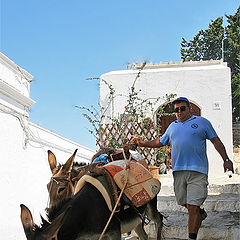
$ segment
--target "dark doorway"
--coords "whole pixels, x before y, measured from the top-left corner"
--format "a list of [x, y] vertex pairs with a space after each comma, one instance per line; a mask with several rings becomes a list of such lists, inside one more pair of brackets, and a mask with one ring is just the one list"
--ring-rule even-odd
[[[168, 103], [164, 108], [164, 111], [166, 114], [160, 117], [157, 117], [157, 122], [158, 126], [161, 126], [160, 131], [160, 135], [162, 136], [166, 130], [169, 125], [174, 121], [176, 120], [175, 114], [173, 112], [173, 107], [172, 103]], [[168, 170], [172, 169], [171, 147], [172, 146], [166, 146], [162, 148], [160, 149], [163, 149], [159, 152], [164, 154], [161, 155], [164, 155], [164, 159], [162, 156], [158, 158], [157, 158], [156, 162], [157, 161], [163, 162], [166, 166], [166, 169], [164, 173], [167, 173], [167, 169]], [[191, 103], [191, 113], [194, 115], [199, 116], [201, 115], [201, 111], [199, 107], [193, 103]], [[159, 109], [157, 113], [161, 113], [159, 112], [163, 109]]]
[[[176, 120], [175, 114], [173, 112], [173, 107], [172, 103], [168, 103], [165, 107], [164, 110], [168, 115], [161, 116], [160, 119], [157, 119], [157, 123], [160, 124], [161, 128], [160, 131], [160, 135], [163, 135], [167, 128], [170, 124], [172, 122]], [[191, 101], [191, 112], [192, 114], [197, 116], [201, 116], [201, 111], [199, 107], [193, 103]]]

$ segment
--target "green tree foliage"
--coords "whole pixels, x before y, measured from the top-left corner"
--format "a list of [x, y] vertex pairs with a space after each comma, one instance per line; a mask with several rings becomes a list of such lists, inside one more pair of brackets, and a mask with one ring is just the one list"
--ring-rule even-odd
[[235, 15], [226, 15], [228, 23], [228, 24], [225, 29], [226, 37], [224, 40], [224, 61], [228, 61], [228, 65], [231, 69], [232, 77], [232, 87], [233, 109], [233, 120], [238, 121], [240, 121], [240, 6], [239, 6]]
[[[228, 66], [231, 68], [232, 80], [232, 93], [233, 115], [233, 121], [240, 121], [240, 6], [239, 6], [235, 15], [224, 15], [227, 19], [228, 24], [224, 29], [223, 24], [223, 17], [219, 17], [213, 21], [209, 24], [209, 28], [205, 30], [201, 30], [194, 36], [193, 40], [188, 41], [184, 38], [182, 38], [181, 49], [181, 57], [183, 61], [190, 61], [209, 60], [211, 59], [216, 60], [220, 60], [224, 56], [224, 61], [228, 62]], [[224, 46], [224, 54], [222, 52], [222, 46]]]
[[219, 17], [208, 26], [210, 27], [206, 30], [200, 30], [193, 39], [188, 42], [183, 38], [182, 37], [181, 50], [181, 58], [185, 61], [191, 61], [208, 60], [213, 59], [217, 60], [222, 58], [222, 53], [221, 49], [222, 45], [222, 41], [224, 33], [224, 29], [222, 25], [223, 23], [223, 18]]

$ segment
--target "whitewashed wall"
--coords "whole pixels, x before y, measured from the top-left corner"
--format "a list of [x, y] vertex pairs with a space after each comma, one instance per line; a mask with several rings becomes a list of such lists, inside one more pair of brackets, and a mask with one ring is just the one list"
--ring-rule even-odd
[[0, 200], [0, 239], [17, 240], [26, 239], [20, 219], [20, 204], [22, 203], [29, 207], [37, 224], [40, 222], [40, 213], [44, 216], [48, 201], [48, 194], [46, 186], [50, 179], [51, 173], [48, 163], [47, 156], [47, 150], [54, 152], [59, 162], [64, 163], [71, 155], [75, 149], [79, 149], [74, 161], [83, 162], [88, 162], [91, 156], [96, 152], [79, 144], [71, 141], [37, 125], [28, 121], [29, 109], [34, 102], [30, 97], [30, 83], [33, 76], [10, 60], [0, 52], [0, 159], [1, 163], [0, 168], [0, 180], [2, 190]]
[[[205, 62], [180, 63], [156, 64], [147, 65], [141, 72], [140, 76], [135, 83], [136, 91], [141, 89], [141, 98], [157, 97], [172, 93], [177, 94], [177, 97], [184, 96], [200, 107], [202, 116], [210, 120], [219, 136], [225, 145], [230, 158], [233, 159], [232, 128], [231, 86], [231, 79], [230, 70], [225, 63], [218, 61], [209, 61]], [[100, 85], [100, 103], [103, 108], [109, 105], [107, 113], [107, 114], [116, 116], [124, 111], [124, 106], [127, 105], [127, 98], [130, 88], [135, 80], [139, 70], [123, 70], [110, 72], [102, 75]], [[222, 160], [220, 156], [215, 150], [211, 143], [208, 142], [208, 154], [210, 166], [209, 178], [217, 178], [223, 176]], [[107, 81], [117, 91], [113, 100], [113, 104], [109, 104], [109, 90], [103, 80]]]

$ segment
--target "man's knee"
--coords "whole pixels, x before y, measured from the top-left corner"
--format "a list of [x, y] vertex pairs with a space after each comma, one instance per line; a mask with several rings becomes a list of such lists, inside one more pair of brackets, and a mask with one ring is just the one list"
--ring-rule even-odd
[[186, 206], [188, 210], [189, 213], [196, 214], [200, 214], [200, 207], [195, 205], [187, 204], [187, 206]]

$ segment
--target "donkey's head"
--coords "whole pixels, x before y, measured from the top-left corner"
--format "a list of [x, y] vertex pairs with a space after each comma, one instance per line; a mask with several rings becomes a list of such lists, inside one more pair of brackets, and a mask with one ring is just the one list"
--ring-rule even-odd
[[66, 162], [64, 165], [58, 164], [55, 156], [49, 149], [48, 154], [48, 161], [52, 172], [52, 176], [50, 181], [47, 185], [49, 196], [50, 201], [49, 203], [49, 207], [51, 207], [56, 204], [61, 200], [72, 196], [74, 192], [74, 189], [73, 184], [71, 178], [71, 174], [73, 163], [77, 150], [78, 149], [76, 149], [73, 154]]
[[59, 215], [50, 223], [42, 218], [43, 223], [41, 227], [38, 226], [34, 223], [32, 215], [30, 211], [25, 205], [22, 204], [20, 205], [21, 209], [21, 215], [20, 215], [24, 230], [27, 240], [50, 240], [53, 238], [57, 239], [57, 236], [58, 232], [62, 225], [64, 221], [68, 211], [70, 207], [65, 210], [64, 212]]

